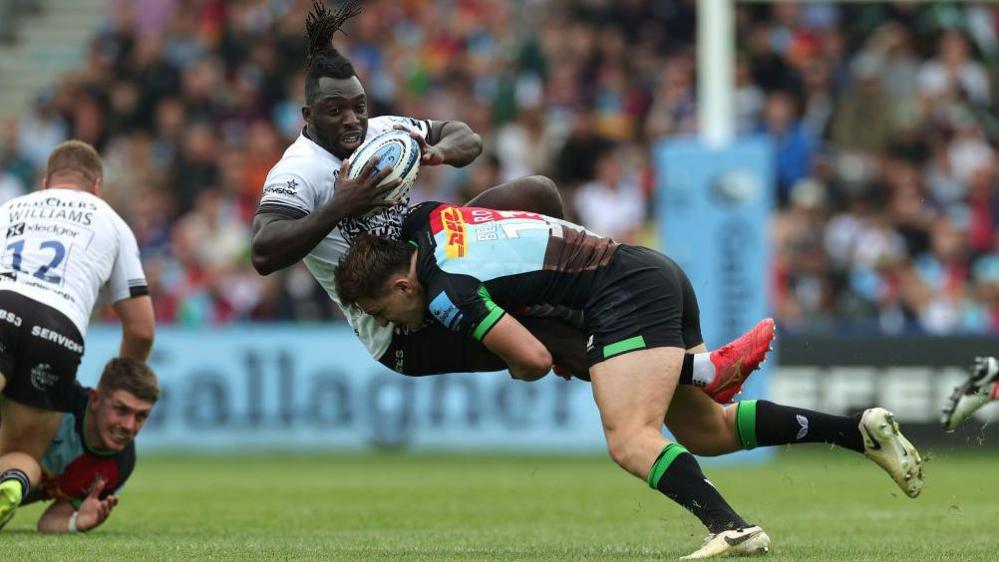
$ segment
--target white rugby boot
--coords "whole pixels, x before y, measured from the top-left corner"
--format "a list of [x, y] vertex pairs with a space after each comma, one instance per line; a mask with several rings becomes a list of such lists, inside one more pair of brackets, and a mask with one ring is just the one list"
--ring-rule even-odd
[[898, 424], [892, 413], [882, 408], [871, 408], [864, 412], [859, 423], [859, 427], [865, 446], [864, 454], [890, 474], [900, 488], [910, 497], [916, 498], [920, 493], [924, 483], [924, 476], [921, 457], [915, 447], [900, 433]]
[[999, 361], [994, 357], [977, 357], [974, 364], [971, 368], [969, 378], [961, 385], [956, 387], [942, 410], [941, 423], [945, 431], [952, 432], [962, 423], [970, 417], [980, 408], [989, 402], [999, 399]]
[[763, 555], [769, 552], [770, 538], [758, 525], [745, 528], [728, 530], [708, 535], [703, 544], [697, 551], [681, 558], [681, 560], [691, 560], [735, 556], [748, 556]]

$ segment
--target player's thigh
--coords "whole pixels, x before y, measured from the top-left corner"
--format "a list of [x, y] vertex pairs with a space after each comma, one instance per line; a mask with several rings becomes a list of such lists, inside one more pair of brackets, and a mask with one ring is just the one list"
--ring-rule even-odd
[[685, 350], [675, 347], [656, 347], [617, 355], [590, 367], [593, 394], [606, 431], [631, 430], [649, 427], [660, 428], [676, 389]]
[[557, 218], [562, 218], [564, 214], [563, 201], [555, 183], [550, 179], [541, 175], [532, 175], [512, 180], [485, 190], [465, 205], [496, 210], [514, 210], [529, 211]]
[[0, 403], [0, 454], [12, 451], [18, 451], [26, 453], [36, 459], [40, 459], [55, 435], [62, 421], [63, 413], [56, 411], [46, 410], [23, 404], [5, 397]]

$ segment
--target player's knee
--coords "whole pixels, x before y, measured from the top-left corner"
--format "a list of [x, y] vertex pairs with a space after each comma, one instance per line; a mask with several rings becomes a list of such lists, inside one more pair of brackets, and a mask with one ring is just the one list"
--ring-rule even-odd
[[607, 444], [609, 455], [614, 462], [620, 466], [626, 468], [628, 467], [628, 461], [629, 457], [628, 452], [629, 447], [625, 439], [612, 439], [608, 435]]
[[614, 462], [627, 470], [634, 470], [641, 462], [642, 455], [643, 451], [641, 445], [643, 440], [640, 429], [626, 430], [622, 429], [608, 430], [605, 427], [605, 433], [607, 442], [608, 452]]

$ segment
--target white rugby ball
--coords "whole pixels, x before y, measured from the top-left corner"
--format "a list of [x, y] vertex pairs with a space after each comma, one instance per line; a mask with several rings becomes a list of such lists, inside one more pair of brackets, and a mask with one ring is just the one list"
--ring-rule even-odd
[[379, 185], [383, 185], [397, 178], [403, 179], [400, 185], [386, 194], [384, 200], [397, 201], [408, 195], [419, 170], [421, 152], [419, 143], [406, 131], [394, 129], [375, 136], [358, 147], [350, 158], [351, 162], [348, 178], [353, 179], [357, 178], [370, 160], [376, 156], [381, 156], [380, 160], [374, 167], [373, 175], [387, 167], [393, 167], [392, 171]]

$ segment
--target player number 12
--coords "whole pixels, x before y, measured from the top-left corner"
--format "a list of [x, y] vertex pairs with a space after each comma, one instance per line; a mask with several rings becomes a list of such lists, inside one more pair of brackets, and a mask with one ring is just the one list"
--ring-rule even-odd
[[[41, 242], [40, 246], [41, 250], [50, 249], [54, 250], [54, 254], [49, 264], [40, 266], [32, 276], [50, 283], [60, 283], [62, 280], [61, 276], [54, 274], [48, 274], [49, 271], [57, 268], [64, 258], [66, 253], [64, 245], [61, 242], [53, 240]], [[7, 250], [13, 250], [11, 267], [16, 271], [21, 272], [22, 256], [26, 240], [20, 240], [8, 245]]]

